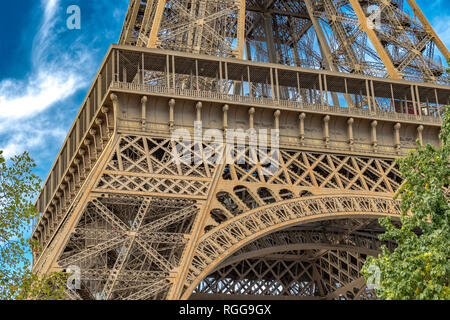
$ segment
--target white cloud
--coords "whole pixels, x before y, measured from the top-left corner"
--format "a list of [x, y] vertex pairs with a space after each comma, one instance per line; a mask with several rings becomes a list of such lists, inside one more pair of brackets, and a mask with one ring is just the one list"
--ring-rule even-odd
[[44, 146], [50, 136], [61, 141], [65, 135], [62, 122], [44, 123], [42, 115], [45, 111], [50, 110], [56, 103], [64, 100], [88, 84], [86, 69], [91, 70], [93, 61], [88, 48], [75, 44], [67, 47], [58, 42], [58, 36], [66, 30], [58, 30], [56, 26], [61, 17], [65, 17], [65, 10], [61, 10], [59, 0], [41, 0], [43, 14], [40, 27], [33, 40], [33, 46], [31, 56], [31, 70], [25, 79], [3, 79], [0, 83], [0, 149], [4, 149], [4, 154], [8, 157], [32, 148]]
[[[110, 43], [117, 41], [129, 0], [105, 1], [78, 1], [82, 9], [82, 31], [66, 29], [67, 14], [65, 5], [68, 1], [56, 0], [42, 0], [33, 2], [32, 9], [40, 20], [35, 34], [27, 35], [27, 40], [33, 40], [30, 59], [31, 67], [27, 75], [20, 79], [0, 79], [0, 147], [8, 157], [26, 150], [30, 151], [33, 157], [42, 164], [42, 170], [53, 162], [55, 155], [67, 133], [67, 129], [72, 121], [72, 117], [78, 108], [79, 98], [77, 94], [82, 90], [86, 89], [92, 80], [101, 59]], [[89, 15], [84, 13], [89, 11]]]
[[39, 70], [37, 75], [24, 81], [5, 80], [0, 83], [0, 104], [1, 108], [0, 119], [5, 119], [14, 120], [20, 118], [31, 117], [44, 110], [59, 100], [63, 99], [74, 93], [78, 86], [76, 81], [80, 81], [76, 75], [70, 74], [65, 79], [63, 74], [56, 75], [47, 73], [43, 70]]
[[449, 48], [450, 46], [450, 15], [447, 15], [443, 16], [438, 16], [433, 19], [431, 23], [433, 28], [440, 38], [446, 47]]
[[[3, 154], [6, 158], [8, 158], [35, 147], [40, 147], [44, 153], [46, 149], [46, 144], [52, 141], [60, 141], [66, 136], [66, 131], [61, 128], [48, 125], [52, 123], [46, 123], [46, 127], [37, 127], [31, 122], [25, 122], [20, 126], [20, 130], [14, 130], [14, 134], [9, 138], [6, 144], [2, 146]], [[40, 124], [44, 124], [46, 122], [39, 122]]]

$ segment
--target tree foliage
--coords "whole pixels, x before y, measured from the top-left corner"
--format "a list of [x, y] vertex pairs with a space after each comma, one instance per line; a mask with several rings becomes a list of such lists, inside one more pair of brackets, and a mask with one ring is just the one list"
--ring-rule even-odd
[[396, 249], [391, 253], [384, 245], [378, 258], [369, 257], [362, 270], [367, 282], [373, 273], [368, 271], [378, 269], [381, 275], [376, 293], [378, 299], [412, 299], [423, 300], [450, 299], [450, 293], [448, 285], [450, 267], [449, 263], [450, 249], [450, 210], [448, 189], [450, 180], [450, 107], [446, 107], [442, 129], [440, 134], [441, 148], [436, 148], [428, 144], [422, 148], [417, 141], [417, 151], [411, 151], [407, 157], [398, 160], [399, 169], [405, 181], [394, 198], [401, 197], [401, 227], [394, 226], [389, 217], [380, 219], [380, 224], [386, 228], [386, 232], [379, 236], [380, 240], [394, 240], [397, 244]]
[[0, 300], [23, 299], [58, 299], [63, 298], [64, 284], [64, 275], [56, 273], [40, 276], [31, 272], [31, 266], [32, 250], [36, 250], [39, 244], [29, 240], [32, 222], [37, 214], [32, 202], [40, 188], [40, 180], [32, 171], [36, 165], [27, 152], [12, 158], [8, 161], [3, 157], [3, 153], [0, 149]]

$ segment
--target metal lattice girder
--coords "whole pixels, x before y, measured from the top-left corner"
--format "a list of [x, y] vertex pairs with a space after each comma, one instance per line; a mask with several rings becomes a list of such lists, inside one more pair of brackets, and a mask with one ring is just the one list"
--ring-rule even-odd
[[145, 216], [148, 212], [151, 200], [150, 198], [145, 198], [139, 208], [136, 216], [134, 220], [131, 225], [130, 232], [131, 230], [130, 238], [121, 248], [117, 259], [114, 264], [114, 266], [107, 281], [106, 282], [102, 292], [101, 296], [108, 300], [111, 296], [113, 287], [119, 276], [122, 271], [126, 261], [128, 259], [129, 253], [134, 243], [137, 231], [139, 231]]
[[170, 285], [171, 284], [164, 280], [160, 280], [145, 288], [125, 298], [125, 300], [145, 300], [149, 299], [153, 296], [162, 291], [170, 286]]
[[82, 298], [74, 291], [70, 289], [66, 289], [64, 292], [65, 296], [67, 297], [71, 300], [82, 300]]
[[244, 257], [248, 258], [260, 255], [270, 250], [300, 250], [301, 248], [320, 247], [343, 247], [351, 248], [354, 250], [362, 250], [366, 253], [370, 252], [373, 253], [381, 250], [381, 242], [374, 236], [352, 234], [344, 238], [342, 233], [336, 232], [317, 231], [311, 230], [300, 231], [294, 230], [290, 230], [285, 232], [281, 231], [270, 234], [253, 242], [239, 250], [221, 264], [223, 265], [235, 261]]
[[433, 40], [436, 44], [441, 52], [447, 60], [450, 59], [450, 54], [448, 50], [437, 35], [420, 9], [415, 1], [416, 0], [407, 0], [408, 3], [412, 9], [414, 13], [422, 23], [427, 32], [432, 35], [433, 39]]
[[140, 206], [137, 214], [134, 221], [131, 226], [131, 231], [136, 231], [140, 229], [142, 224], [144, 220], [145, 215], [147, 214], [151, 203], [152, 198], [145, 198]]
[[397, 79], [401, 77], [398, 71], [394, 66], [389, 56], [376, 34], [375, 31], [369, 28], [368, 21], [359, 2], [355, 0], [349, 0], [358, 17], [361, 27], [366, 33], [370, 39], [376, 50], [383, 63], [386, 67], [388, 73], [390, 77]]
[[[231, 174], [221, 174], [217, 180], [218, 187], [212, 191], [212, 198], [228, 189], [240, 212], [223, 206], [229, 212], [225, 220], [215, 224], [212, 219], [207, 219], [204, 235], [194, 244], [190, 232], [194, 217], [204, 209], [196, 200], [158, 196], [147, 197], [130, 194], [126, 195], [115, 194], [113, 185], [104, 189], [104, 194], [92, 197], [72, 234], [60, 263], [78, 263], [82, 268], [83, 289], [78, 293], [84, 297], [90, 296], [102, 299], [171, 298], [177, 294], [167, 282], [185, 281], [184, 290], [198, 281], [210, 266], [214, 266], [227, 256], [236, 259], [232, 252], [248, 240], [251, 256], [258, 253], [257, 246], [264, 244], [250, 241], [266, 233], [273, 238], [267, 242], [275, 247], [288, 246], [283, 237], [270, 232], [289, 225], [300, 219], [316, 219], [320, 216], [331, 220], [346, 216], [358, 215], [374, 217], [389, 214], [399, 216], [400, 209], [397, 203], [389, 198], [401, 184], [393, 160], [282, 150], [280, 154], [280, 168], [270, 176], [258, 175], [258, 166], [246, 169], [239, 164], [224, 166], [220, 169]], [[371, 222], [360, 220], [354, 222], [335, 226], [346, 231], [316, 233], [312, 231], [288, 236], [290, 240], [303, 239], [316, 247], [315, 254], [308, 257], [307, 261], [321, 258], [328, 254], [326, 248], [341, 250], [358, 247], [357, 251], [373, 254], [379, 250], [379, 244], [374, 240], [375, 236], [354, 234]], [[121, 141], [120, 153], [125, 153], [130, 164], [127, 168], [140, 175], [149, 174], [150, 166], [139, 164], [136, 159], [148, 157], [141, 153], [143, 141], [149, 141], [139, 137], [129, 137]], [[310, 191], [319, 192], [334, 190], [348, 192], [372, 192], [380, 194], [371, 196], [349, 195], [313, 195]], [[186, 260], [186, 246], [192, 246], [194, 255], [188, 267], [187, 281], [179, 273], [181, 262]], [[106, 167], [107, 171], [125, 175], [127, 171], [119, 171], [117, 151]], [[321, 283], [324, 292], [331, 292], [337, 288], [332, 284]], [[248, 147], [234, 155], [248, 159]], [[153, 147], [148, 149], [148, 156], [162, 145], [155, 140]], [[211, 199], [206, 214], [213, 211], [216, 204]], [[170, 177], [172, 173], [165, 174], [159, 173], [158, 180]], [[309, 286], [304, 286], [299, 292], [310, 293]], [[324, 266], [316, 266], [317, 272], [325, 272]], [[341, 271], [342, 277], [349, 277], [349, 272]], [[201, 171], [190, 170], [189, 174], [194, 175]], [[115, 242], [110, 246], [105, 244], [111, 241]], [[260, 192], [263, 186], [267, 191]]]
[[[152, 283], [156, 280], [163, 278], [169, 278], [170, 274], [168, 272], [156, 271], [145, 271], [127, 270], [127, 272], [119, 274], [117, 281], [130, 282], [150, 282]], [[109, 277], [112, 270], [110, 269], [84, 269], [81, 274], [82, 280], [89, 281], [106, 281]]]
[[314, 297], [325, 299], [362, 299], [373, 298], [374, 292], [366, 289], [363, 277], [358, 272], [365, 257], [351, 251], [337, 250], [329, 250], [313, 260], [309, 257], [316, 255], [314, 250], [289, 250], [275, 251], [279, 248], [270, 249], [260, 256], [241, 258], [220, 267], [203, 280], [193, 292], [192, 298], [208, 297], [215, 298], [237, 297], [244, 298], [250, 296], [269, 296], [273, 299], [287, 297], [300, 299], [305, 298], [310, 299]]
[[81, 252], [68, 257], [59, 261], [59, 265], [62, 267], [67, 267], [87, 258], [114, 248], [126, 241], [126, 238], [122, 235], [117, 237], [101, 243], [93, 247], [91, 247]]
[[[140, 279], [138, 286], [148, 285], [170, 277], [170, 273], [178, 263], [179, 258], [175, 256], [181, 253], [189, 238], [186, 234], [173, 232], [164, 232], [178, 223], [183, 225], [186, 218], [196, 212], [195, 206], [188, 200], [166, 199], [147, 197], [118, 196], [95, 198], [91, 200], [73, 233], [67, 246], [66, 252], [62, 255], [67, 257], [59, 260], [60, 266], [64, 268], [75, 264], [81, 268], [81, 278], [90, 288], [95, 287], [94, 291], [89, 293], [82, 293], [101, 299], [113, 299], [127, 297], [126, 291], [133, 290], [125, 283], [133, 283]], [[141, 269], [148, 263], [157, 267], [158, 271]], [[182, 233], [187, 227], [180, 228], [175, 229]], [[182, 203], [191, 205], [183, 208]], [[109, 266], [109, 261], [114, 263]]]
[[[262, 1], [226, 0], [212, 3], [206, 0], [163, 0], [159, 1], [131, 1], [119, 43], [131, 44], [140, 46], [157, 47], [190, 52], [201, 52], [209, 54], [244, 58], [244, 46], [247, 51], [247, 59], [303, 66], [310, 68], [322, 68], [324, 64], [339, 71], [363, 74], [435, 81], [442, 76], [442, 67], [434, 58], [432, 42], [439, 48], [445, 58], [449, 57], [448, 51], [438, 37], [414, 1], [407, 0], [360, 2], [353, 0], [310, 0], [298, 1], [288, 0]], [[406, 1], [412, 9], [418, 21], [406, 13]], [[314, 45], [316, 36], [320, 46]], [[381, 26], [373, 25], [380, 20]]]
[[182, 244], [187, 242], [188, 240], [184, 234], [175, 233], [157, 232], [151, 230], [149, 231], [144, 231], [140, 232], [139, 237], [147, 242], [154, 243], [179, 244]]
[[[363, 291], [367, 290], [365, 285], [364, 276], [363, 278], [362, 276], [358, 278], [340, 288], [336, 289], [335, 291], [326, 296], [326, 299], [337, 299], [343, 297], [347, 299], [351, 299], [355, 297], [361, 297], [363, 300], [367, 294]], [[372, 293], [368, 295], [368, 299], [375, 295]]]
[[122, 231], [126, 231], [129, 230], [129, 227], [115, 215], [97, 199], [93, 199], [92, 202], [99, 211], [99, 212], [104, 219], [109, 222], [114, 226], [118, 228]]
[[224, 55], [229, 56], [235, 55], [239, 57], [242, 56], [242, 45], [238, 45], [236, 49], [233, 48], [233, 44], [232, 37], [243, 32], [243, 28], [240, 27], [243, 16], [239, 12], [245, 12], [245, 3], [232, 0], [212, 1], [186, 1], [182, 0], [172, 1], [161, 0], [157, 2], [151, 28], [148, 36], [141, 33], [138, 36], [141, 42], [151, 48], [158, 46], [165, 48], [171, 48], [179, 51], [200, 52], [205, 52], [211, 54], [215, 52], [220, 52]]
[[[395, 216], [400, 216], [400, 210], [399, 203], [389, 198], [344, 196], [321, 196], [302, 199], [295, 199], [284, 201], [284, 204], [275, 203], [260, 210], [256, 209], [239, 216], [224, 223], [211, 233], [205, 235], [199, 243], [187, 279], [187, 283], [197, 283], [201, 272], [204, 276], [214, 265], [211, 261], [216, 261], [225, 252], [234, 248], [238, 245], [249, 241], [258, 235], [269, 232], [272, 226], [288, 225], [299, 219], [311, 219], [316, 216], [327, 215], [325, 216], [339, 215], [340, 211], [349, 214], [353, 212], [361, 214], [367, 212], [384, 214], [388, 212]], [[244, 230], [249, 231], [251, 235], [250, 238]]]
[[139, 237], [136, 241], [145, 251], [152, 259], [158, 267], [159, 268], [163, 271], [169, 271], [173, 269], [174, 265], [161, 255], [161, 254], [145, 241], [142, 241]]
[[185, 208], [163, 217], [155, 221], [150, 224], [143, 226], [141, 230], [142, 233], [147, 233], [151, 231], [155, 231], [160, 230], [172, 224], [183, 220], [195, 214], [198, 209], [194, 204], [189, 207]]
[[[378, 217], [389, 216], [400, 226], [401, 207], [392, 198], [403, 182], [395, 160], [415, 147], [414, 140], [438, 146], [442, 112], [449, 96], [448, 79], [435, 55], [436, 45], [446, 58], [449, 54], [412, 0], [407, 0], [419, 20], [409, 15], [402, 0], [355, 1], [351, 0], [131, 0], [119, 43], [111, 47], [59, 154], [36, 205], [40, 212], [33, 238], [41, 243], [43, 249], [33, 253], [34, 271], [44, 273], [76, 266], [81, 269], [81, 288], [67, 293], [70, 299], [143, 299], [246, 298], [265, 294], [272, 298], [373, 299], [374, 295], [364, 284], [360, 271], [367, 255], [377, 255], [382, 244], [376, 237], [384, 231], [377, 223]], [[212, 144], [195, 140], [178, 144], [172, 136], [178, 128], [196, 134], [196, 121], [202, 120], [202, 127], [226, 134], [232, 129], [276, 129], [278, 142], [271, 139], [271, 152], [255, 152], [253, 141], [236, 148], [225, 142], [208, 154]], [[186, 151], [199, 160], [192, 163], [176, 161]], [[205, 161], [226, 154], [228, 163]], [[396, 243], [387, 242], [391, 251]], [[382, 79], [387, 76], [406, 79]]]
[[109, 240], [117, 237], [124, 234], [124, 232], [116, 230], [103, 229], [91, 228], [76, 228], [74, 231], [73, 236], [75, 237], [79, 237], [85, 239], [105, 240]]
[[[281, 151], [279, 169], [267, 178], [259, 169], [260, 164], [255, 164], [250, 170], [235, 164], [228, 164], [226, 169], [230, 174], [222, 178], [226, 181], [233, 181], [232, 185], [225, 184], [218, 190], [216, 198], [213, 200], [211, 214], [217, 216], [217, 211], [228, 217], [233, 217], [236, 213], [262, 206], [269, 202], [280, 201], [285, 197], [293, 197], [297, 194], [316, 192], [320, 189], [357, 190], [371, 192], [380, 192], [394, 194], [399, 187], [401, 182], [400, 175], [394, 161], [380, 159], [356, 157]], [[244, 153], [245, 162], [249, 161], [248, 149]], [[266, 184], [270, 185], [270, 192], [262, 187]]]

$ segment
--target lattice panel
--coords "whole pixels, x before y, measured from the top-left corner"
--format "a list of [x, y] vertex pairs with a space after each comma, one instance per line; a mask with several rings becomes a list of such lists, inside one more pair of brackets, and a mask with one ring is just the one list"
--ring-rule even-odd
[[223, 175], [223, 180], [232, 180], [244, 182], [251, 182], [288, 185], [316, 188], [325, 188], [374, 192], [394, 193], [398, 188], [402, 181], [398, 170], [393, 159], [385, 159], [355, 156], [348, 156], [309, 152], [281, 150], [280, 155], [279, 167], [273, 175], [265, 175], [263, 171], [256, 165], [255, 166], [247, 165], [252, 162], [248, 155], [248, 149], [247, 147], [245, 158], [245, 164], [232, 164], [227, 166]]
[[[321, 69], [383, 77], [405, 78], [416, 81], [449, 82], [443, 64], [449, 54], [443, 43], [432, 30], [419, 8], [414, 8], [416, 1], [406, 0], [381, 0], [365, 1], [341, 0], [275, 0], [245, 0], [245, 21], [239, 25], [241, 1], [229, 0], [214, 1], [210, 0], [178, 0], [144, 1], [131, 0], [120, 39], [120, 44], [155, 47], [185, 52], [203, 53], [215, 56], [238, 57], [236, 43], [240, 41], [239, 34], [244, 35], [246, 45], [246, 59], [254, 61], [267, 62], [316, 69]], [[348, 101], [356, 102], [354, 97], [346, 97]], [[442, 54], [443, 62], [438, 51]]]
[[90, 201], [63, 252], [58, 263], [63, 268], [75, 265], [81, 269], [83, 287], [75, 293], [88, 299], [164, 299], [171, 285], [170, 278], [171, 272], [179, 266], [182, 254], [187, 242], [187, 237], [191, 232], [193, 222], [198, 212], [198, 207], [194, 201], [158, 198], [123, 196], [96, 198]]
[[[367, 253], [381, 251], [381, 247], [382, 243], [378, 240], [376, 235], [354, 234], [357, 229], [353, 230], [347, 235], [336, 231], [318, 230], [317, 229], [326, 229], [321, 226], [315, 230], [303, 230], [299, 231], [295, 230], [281, 231], [272, 233], [251, 243], [240, 249], [227, 259], [233, 261], [240, 256], [252, 256], [269, 248], [282, 247], [286, 248], [291, 247], [325, 246], [357, 247], [358, 249]], [[392, 243], [387, 243], [388, 248], [393, 248]]]
[[398, 218], [401, 213], [399, 202], [389, 197], [384, 198], [371, 196], [359, 196], [344, 195], [340, 196], [321, 196], [307, 197], [303, 199], [293, 199], [249, 211], [225, 222], [216, 227], [211, 227], [210, 231], [201, 238], [191, 264], [186, 282], [186, 288], [198, 279], [206, 270], [210, 270], [221, 256], [226, 252], [237, 246], [246, 244], [252, 236], [256, 238], [284, 225], [288, 225], [297, 221], [320, 217], [324, 220], [332, 220], [344, 215], [350, 216], [355, 215], [390, 215]]
[[[316, 69], [324, 69], [382, 77], [386, 76], [393, 77], [394, 67], [399, 76], [417, 81], [439, 81], [448, 82], [442, 63], [436, 56], [434, 34], [416, 17], [410, 15], [406, 2], [401, 0], [390, 1], [378, 0], [364, 2], [327, 0], [317, 1], [308, 0], [300, 1], [281, 0], [273, 1], [259, 1], [247, 0], [246, 5], [247, 13], [246, 38], [249, 43], [252, 61], [270, 62]], [[362, 19], [367, 19], [375, 31], [373, 35], [360, 25], [367, 23]], [[448, 55], [448, 51], [438, 46], [444, 57]], [[360, 9], [364, 17], [357, 15]], [[374, 21], [370, 18], [380, 17]]]
[[174, 50], [225, 56], [233, 56], [233, 39], [236, 35], [237, 20], [240, 3], [234, 0], [227, 0], [215, 1], [207, 0], [201, 1], [177, 0], [168, 2], [164, 12], [158, 36], [159, 40], [159, 47], [166, 49], [174, 49]]
[[[439, 85], [423, 86], [399, 79], [449, 84], [449, 78], [435, 52], [436, 46], [446, 59], [450, 55], [412, 0], [131, 0], [118, 46], [113, 49], [74, 125], [76, 132], [70, 134], [38, 202], [40, 221], [33, 235], [42, 245], [44, 251], [34, 253], [35, 270], [45, 272], [77, 266], [81, 269], [81, 289], [66, 291], [71, 299], [188, 299], [191, 293], [216, 297], [231, 296], [256, 296], [334, 299], [373, 299], [375, 294], [366, 288], [360, 270], [366, 256], [379, 252], [382, 243], [376, 238], [381, 231], [376, 218], [390, 216], [397, 221], [401, 213], [399, 202], [391, 198], [403, 184], [394, 158], [381, 158], [384, 154], [401, 155], [413, 135], [425, 143], [434, 139], [439, 121], [431, 116], [439, 111], [447, 96]], [[184, 100], [195, 100], [197, 117], [210, 120], [208, 127], [225, 127], [225, 131], [248, 125], [237, 107], [254, 103], [267, 108], [262, 114], [250, 109], [248, 127], [263, 126], [281, 128], [285, 149], [274, 149], [269, 153], [246, 146], [232, 148], [232, 160], [223, 165], [210, 161], [227, 148], [194, 141], [176, 145], [166, 134], [194, 117], [180, 114], [189, 111]], [[300, 115], [298, 126], [278, 113], [296, 106], [315, 117]], [[348, 122], [347, 142], [332, 138], [343, 127], [346, 116], [357, 118], [354, 137], [352, 121]], [[369, 29], [367, 22], [373, 10], [380, 10], [381, 24]], [[295, 85], [293, 66], [317, 70], [305, 78], [299, 70]], [[376, 81], [367, 76], [394, 77], [388, 94], [389, 81]], [[147, 97], [158, 97], [151, 100], [152, 117], [147, 118]], [[253, 61], [247, 68], [230, 57]], [[171, 99], [168, 110], [159, 110], [164, 99]], [[125, 49], [122, 45], [148, 47], [144, 50]], [[279, 107], [272, 120], [263, 114]], [[178, 51], [182, 55], [159, 52], [157, 48]], [[318, 115], [329, 111], [321, 128]], [[402, 126], [387, 127], [389, 121], [400, 121]], [[185, 151], [196, 161], [183, 162]], [[359, 76], [338, 77], [338, 71]], [[223, 118], [213, 108], [223, 107]], [[367, 124], [372, 116], [381, 122]], [[212, 149], [213, 155], [206, 155], [201, 151]], [[386, 118], [385, 112], [391, 112], [395, 119]], [[200, 54], [229, 58], [208, 58]], [[385, 243], [390, 250], [396, 246], [392, 243]], [[413, 9], [414, 17], [408, 13], [408, 6]], [[368, 154], [370, 144], [374, 153]]]
[[[262, 206], [284, 200], [320, 194], [335, 193], [336, 191], [360, 193], [379, 193], [393, 196], [403, 182], [394, 159], [385, 159], [345, 155], [338, 155], [300, 151], [281, 150], [278, 156], [272, 156], [272, 164], [275, 159], [279, 159], [279, 164], [273, 175], [265, 174], [262, 163], [251, 164], [252, 160], [249, 154], [249, 147], [244, 150], [236, 150], [236, 164], [227, 164], [222, 176], [222, 180], [215, 198], [212, 202], [211, 217], [215, 222], [219, 224], [233, 217]], [[238, 164], [237, 159], [244, 159], [243, 164]]]
[[312, 267], [308, 262], [300, 261], [285, 261], [277, 259], [262, 258], [260, 259], [248, 259], [223, 268], [206, 278], [194, 293], [219, 293], [229, 295], [256, 295], [279, 296], [314, 296], [314, 290], [312, 286]]
[[186, 150], [192, 151], [193, 157], [202, 157], [201, 151], [209, 147], [203, 143], [200, 147], [193, 143], [178, 150], [173, 142], [169, 139], [157, 139], [149, 137], [131, 136], [123, 136], [97, 185], [98, 190], [125, 191], [139, 193], [152, 193], [206, 197], [212, 176], [217, 166], [214, 162], [201, 162], [191, 164], [181, 161], [175, 161], [175, 154], [181, 159]]
[[246, 259], [224, 266], [206, 277], [193, 292], [194, 296], [198, 294], [209, 295], [213, 298], [220, 295], [269, 296], [275, 299], [282, 297], [293, 297], [310, 299], [315, 297], [325, 299], [374, 299], [374, 293], [366, 288], [359, 272], [365, 256], [341, 250], [328, 250], [324, 253], [317, 250], [301, 250], [299, 251], [290, 251], [274, 252], [264, 256]]
[[[174, 161], [174, 156], [177, 152], [172, 152], [175, 147], [174, 142], [169, 139], [160, 139], [148, 137], [136, 136], [122, 136], [116, 151], [107, 166], [106, 170], [113, 171], [140, 173], [149, 173], [162, 175], [203, 177], [211, 177], [211, 172], [214, 171], [215, 165], [205, 162], [201, 162], [190, 165], [181, 162]], [[191, 149], [195, 156], [200, 156], [197, 150], [202, 150], [193, 144], [184, 148]], [[202, 145], [203, 149], [207, 149], [208, 145]], [[179, 151], [181, 154], [184, 150]]]
[[209, 185], [209, 181], [203, 181], [183, 179], [169, 179], [138, 176], [128, 176], [117, 174], [103, 174], [97, 187], [100, 189], [125, 191], [136, 192], [148, 192], [170, 194], [179, 194], [201, 196], [205, 196], [207, 193]]

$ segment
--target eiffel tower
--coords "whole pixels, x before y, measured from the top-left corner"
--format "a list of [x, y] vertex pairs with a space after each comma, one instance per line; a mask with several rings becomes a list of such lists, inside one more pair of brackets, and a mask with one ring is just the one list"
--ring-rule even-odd
[[[438, 146], [442, 115], [450, 96], [450, 81], [439, 58], [450, 58], [448, 51], [413, 0], [131, 0], [118, 44], [111, 45], [49, 173], [36, 204], [39, 214], [32, 236], [43, 248], [33, 253], [33, 270], [40, 273], [78, 270], [79, 284], [66, 290], [71, 299], [352, 299], [375, 299], [374, 291], [367, 286], [360, 272], [367, 255], [376, 256], [383, 244], [394, 249], [395, 243], [381, 243], [377, 236], [383, 231], [377, 221], [386, 215], [399, 222], [400, 203], [392, 198], [403, 182], [395, 161], [416, 147], [415, 141]], [[244, 132], [243, 144], [207, 138], [208, 132]], [[249, 133], [259, 131], [258, 141], [267, 140], [268, 153], [256, 152]], [[201, 161], [174, 161], [182, 154]], [[209, 161], [214, 157], [221, 160], [230, 155], [230, 161]], [[181, 131], [188, 137], [175, 139]]]

